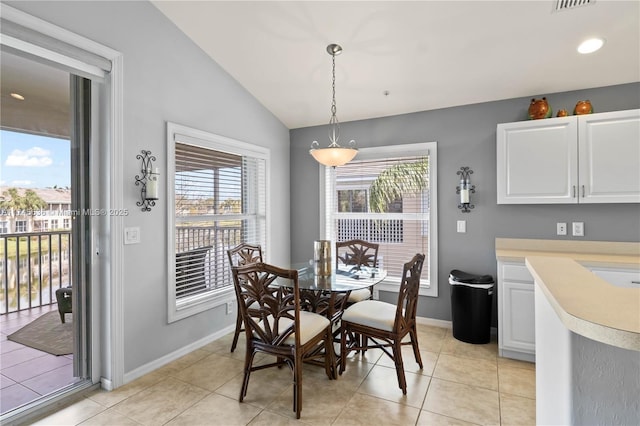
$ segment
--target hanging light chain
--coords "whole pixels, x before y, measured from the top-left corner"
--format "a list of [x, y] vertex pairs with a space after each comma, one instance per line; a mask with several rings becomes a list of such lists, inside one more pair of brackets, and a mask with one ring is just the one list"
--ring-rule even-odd
[[331, 112], [331, 116], [329, 124], [329, 139], [332, 146], [337, 144], [339, 137], [339, 123], [337, 117], [337, 111], [335, 93], [335, 53], [332, 53], [332, 97]]

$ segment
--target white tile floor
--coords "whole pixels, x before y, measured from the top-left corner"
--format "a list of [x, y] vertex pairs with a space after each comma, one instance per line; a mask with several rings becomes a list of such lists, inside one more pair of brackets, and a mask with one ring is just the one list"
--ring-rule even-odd
[[238, 402], [243, 367], [244, 345], [240, 345], [234, 353], [229, 352], [232, 335], [226, 336], [112, 392], [95, 391], [82, 400], [40, 420], [37, 424], [50, 425], [264, 425], [294, 424], [351, 425], [393, 424], [400, 425], [531, 425], [535, 424], [535, 368], [533, 364], [498, 358], [496, 342], [485, 345], [471, 345], [455, 340], [448, 329], [420, 325], [419, 342], [425, 369], [419, 370], [409, 349], [404, 358], [409, 392], [404, 397], [398, 386], [393, 364], [379, 351], [368, 351], [365, 357], [355, 355], [349, 359], [345, 373], [337, 380], [329, 381], [321, 368], [305, 364], [303, 376], [303, 401], [302, 418], [296, 422], [292, 407], [291, 373], [288, 369], [266, 369], [252, 374], [247, 397], [243, 403]]

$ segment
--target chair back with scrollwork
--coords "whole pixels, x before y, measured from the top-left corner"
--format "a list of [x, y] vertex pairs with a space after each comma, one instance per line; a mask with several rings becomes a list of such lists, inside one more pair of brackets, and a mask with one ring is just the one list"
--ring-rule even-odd
[[[263, 349], [268, 348], [272, 351], [279, 346], [285, 345], [291, 335], [296, 338], [290, 344], [299, 346], [299, 333], [295, 333], [299, 326], [300, 301], [297, 270], [282, 269], [272, 265], [258, 262], [232, 268], [234, 283], [239, 299], [239, 304], [248, 339], [252, 339], [254, 344]], [[285, 280], [291, 281], [291, 286], [277, 286], [276, 279], [282, 284]]]
[[257, 262], [263, 262], [262, 249], [260, 245], [247, 243], [242, 243], [237, 246], [227, 251], [230, 267], [239, 266]]
[[404, 264], [402, 279], [399, 291], [396, 312], [396, 318], [394, 324], [394, 328], [397, 333], [404, 329], [410, 328], [416, 319], [421, 273], [425, 258], [425, 254], [416, 254], [410, 261]]
[[[237, 246], [227, 251], [230, 267], [235, 267], [259, 262], [263, 262], [262, 250], [260, 245], [247, 243], [242, 243]], [[234, 291], [236, 291], [236, 299], [238, 304], [237, 309], [236, 326], [231, 348], [231, 352], [233, 352], [237, 346], [239, 335], [243, 330], [242, 323], [243, 325], [242, 316], [240, 310], [240, 296], [238, 295], [236, 286], [234, 284]]]
[[357, 239], [340, 242], [336, 242], [336, 267], [341, 263], [345, 265], [352, 265], [358, 267], [362, 266], [373, 267], [377, 267], [378, 261], [378, 254], [379, 244]]

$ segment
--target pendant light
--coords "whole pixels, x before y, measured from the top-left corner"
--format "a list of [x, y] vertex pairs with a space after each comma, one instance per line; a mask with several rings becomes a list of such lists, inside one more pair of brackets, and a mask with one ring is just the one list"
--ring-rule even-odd
[[349, 141], [349, 147], [341, 147], [338, 143], [340, 130], [339, 129], [339, 122], [336, 115], [335, 84], [335, 56], [342, 52], [341, 46], [334, 44], [329, 44], [326, 50], [332, 57], [332, 93], [331, 116], [329, 123], [329, 135], [330, 145], [325, 148], [319, 148], [319, 143], [314, 140], [311, 146], [310, 153], [320, 164], [333, 167], [344, 165], [353, 159], [357, 153], [354, 140]]

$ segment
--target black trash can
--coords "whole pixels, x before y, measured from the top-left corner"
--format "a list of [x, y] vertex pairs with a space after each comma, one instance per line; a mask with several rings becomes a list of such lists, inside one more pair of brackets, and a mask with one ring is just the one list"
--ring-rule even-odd
[[460, 341], [475, 344], [489, 343], [490, 339], [491, 318], [494, 281], [492, 275], [476, 275], [457, 270], [451, 270], [449, 278], [451, 289], [452, 316], [453, 336]]

